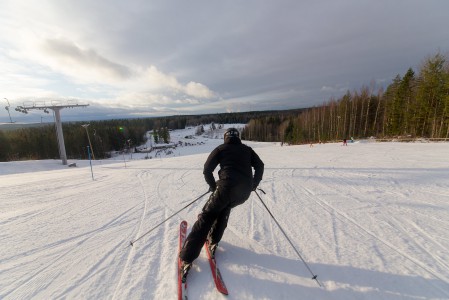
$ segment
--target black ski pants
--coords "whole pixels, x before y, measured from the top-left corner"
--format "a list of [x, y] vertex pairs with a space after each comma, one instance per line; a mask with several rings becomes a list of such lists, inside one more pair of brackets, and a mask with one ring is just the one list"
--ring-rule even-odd
[[193, 262], [199, 255], [204, 244], [207, 238], [213, 244], [217, 244], [221, 239], [227, 226], [229, 216], [232, 208], [243, 203], [249, 198], [251, 191], [251, 183], [245, 183], [234, 186], [218, 183], [217, 188], [207, 201], [193, 226], [191, 231], [187, 238], [183, 247], [180, 252], [180, 258], [187, 263]]

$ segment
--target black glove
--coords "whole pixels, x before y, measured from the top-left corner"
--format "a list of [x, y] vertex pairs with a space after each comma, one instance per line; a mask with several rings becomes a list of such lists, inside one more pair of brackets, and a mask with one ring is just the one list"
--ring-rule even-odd
[[252, 189], [252, 191], [256, 191], [256, 190], [258, 186], [258, 184], [254, 183]]
[[209, 192], [213, 192], [212, 193], [216, 190], [216, 185], [212, 186], [211, 184], [209, 187]]

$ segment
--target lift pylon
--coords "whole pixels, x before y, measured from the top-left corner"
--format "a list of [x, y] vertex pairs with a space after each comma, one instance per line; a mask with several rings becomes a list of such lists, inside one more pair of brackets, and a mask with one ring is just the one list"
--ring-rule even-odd
[[61, 101], [51, 101], [50, 105], [47, 105], [45, 101], [33, 102], [27, 102], [21, 106], [17, 106], [15, 110], [23, 113], [27, 114], [29, 110], [42, 110], [46, 113], [49, 113], [49, 110], [53, 110], [54, 112], [56, 128], [60, 157], [63, 165], [67, 165], [67, 158], [64, 140], [60, 111], [65, 108], [69, 108], [86, 107], [90, 104], [79, 104], [75, 101], [68, 100], [67, 104], [62, 104]]

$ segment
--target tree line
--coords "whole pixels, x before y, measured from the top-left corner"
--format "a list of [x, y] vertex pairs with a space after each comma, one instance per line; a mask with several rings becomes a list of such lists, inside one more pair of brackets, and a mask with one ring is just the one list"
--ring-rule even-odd
[[[120, 151], [133, 145], [138, 145], [145, 142], [146, 132], [151, 128], [163, 128], [169, 126], [175, 129], [185, 127], [187, 118], [181, 117], [174, 117], [172, 118], [165, 118], [123, 119], [99, 121], [91, 121], [87, 128], [81, 127], [86, 122], [71, 122], [62, 124], [64, 135], [64, 139], [67, 157], [71, 159], [84, 159], [88, 157], [87, 148], [90, 139], [95, 157], [100, 158], [108, 158], [111, 151]], [[8, 131], [0, 131], [0, 161], [6, 161], [28, 159], [55, 159], [60, 157], [56, 132], [55, 124], [49, 124], [40, 127], [24, 128]]]
[[291, 144], [312, 143], [331, 141], [353, 138], [364, 138], [373, 136], [378, 138], [399, 137], [449, 138], [449, 65], [447, 57], [439, 53], [424, 60], [417, 74], [411, 67], [403, 76], [398, 75], [385, 89], [381, 87], [376, 90], [373, 83], [369, 86], [364, 86], [360, 90], [350, 91], [338, 99], [332, 99], [320, 106], [307, 109], [293, 116], [286, 116], [279, 114], [250, 120], [242, 135], [247, 140], [287, 142]]
[[[169, 130], [183, 129], [189, 126], [197, 126], [201, 124], [207, 124], [213, 121], [220, 123], [246, 123], [253, 117], [267, 116], [273, 112], [253, 112], [249, 113], [230, 113], [203, 115], [190, 115], [132, 119], [121, 119], [97, 121], [91, 121], [87, 128], [81, 127], [86, 122], [62, 122], [67, 159], [84, 159], [88, 158], [87, 148], [90, 138], [95, 158], [108, 158], [112, 151], [119, 151], [137, 146], [146, 142], [146, 134], [149, 130], [156, 141], [162, 143], [169, 143]], [[0, 161], [7, 161], [39, 159], [56, 159], [60, 158], [56, 130], [54, 124], [34, 126], [5, 131], [0, 129]]]

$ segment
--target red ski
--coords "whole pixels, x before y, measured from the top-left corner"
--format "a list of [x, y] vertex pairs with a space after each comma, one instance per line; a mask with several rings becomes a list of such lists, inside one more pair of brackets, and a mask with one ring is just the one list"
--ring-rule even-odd
[[216, 287], [219, 292], [225, 295], [228, 295], [228, 291], [222, 277], [218, 267], [217, 266], [215, 258], [212, 258], [211, 255], [208, 245], [208, 243], [206, 240], [205, 247], [208, 258], [212, 274], [215, 284]]
[[[181, 265], [181, 260], [178, 255], [178, 258], [178, 300], [187, 300], [187, 281], [182, 282]], [[179, 249], [178, 254], [183, 246], [187, 236], [187, 227], [188, 225], [186, 221], [182, 221], [180, 224], [179, 243]]]

